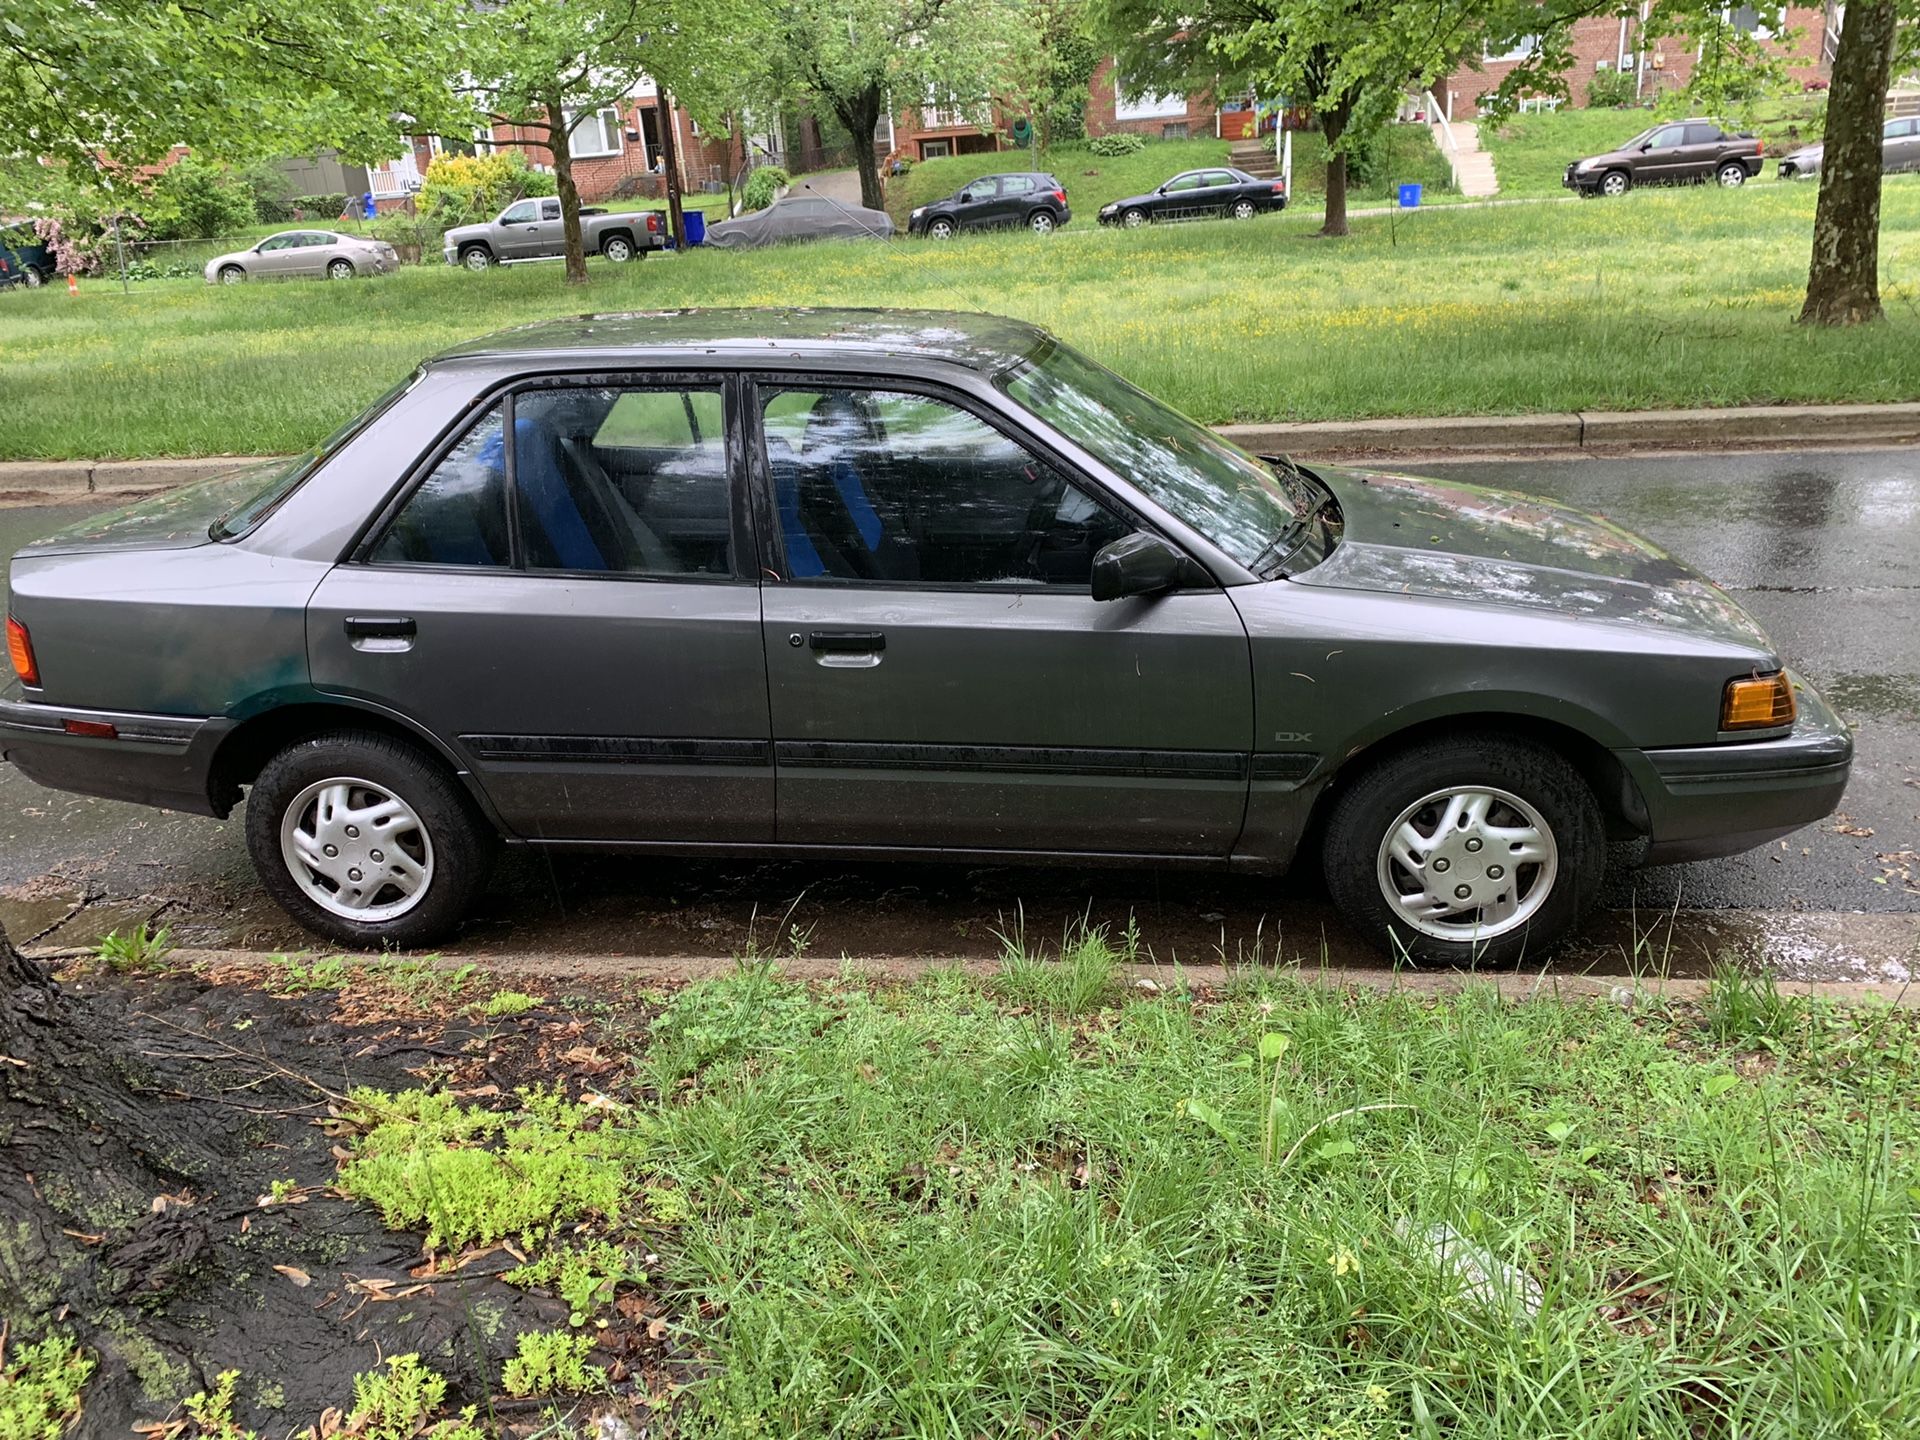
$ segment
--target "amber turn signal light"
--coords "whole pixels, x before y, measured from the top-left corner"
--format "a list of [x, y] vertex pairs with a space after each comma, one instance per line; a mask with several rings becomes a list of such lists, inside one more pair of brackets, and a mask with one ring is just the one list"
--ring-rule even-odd
[[25, 685], [35, 686], [39, 685], [39, 677], [29, 634], [25, 627], [9, 615], [6, 622], [7, 646], [10, 660], [16, 674]]
[[1720, 727], [1722, 731], [1790, 726], [1796, 717], [1797, 706], [1791, 683], [1783, 671], [1769, 675], [1734, 679], [1727, 684], [1724, 694]]

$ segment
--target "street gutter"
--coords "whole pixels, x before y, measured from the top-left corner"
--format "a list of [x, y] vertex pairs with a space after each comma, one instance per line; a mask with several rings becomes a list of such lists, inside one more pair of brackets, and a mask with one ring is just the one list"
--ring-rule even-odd
[[[1241, 446], [1259, 452], [1284, 452], [1301, 458], [1352, 459], [1400, 456], [1521, 455], [1545, 458], [1655, 450], [1713, 451], [1891, 445], [1920, 442], [1920, 402], [1870, 405], [1786, 405], [1624, 412], [1587, 411], [1506, 416], [1451, 416], [1224, 425], [1217, 431]], [[126, 496], [162, 491], [273, 457], [226, 457], [0, 462], [0, 503], [55, 503], [81, 495]]]

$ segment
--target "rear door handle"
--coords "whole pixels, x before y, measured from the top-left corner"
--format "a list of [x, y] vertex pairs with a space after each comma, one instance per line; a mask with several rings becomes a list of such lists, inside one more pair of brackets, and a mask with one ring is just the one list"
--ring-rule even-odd
[[825, 631], [812, 631], [809, 637], [810, 648], [815, 652], [830, 653], [875, 653], [885, 649], [885, 636], [883, 632]]
[[412, 638], [416, 633], [416, 621], [410, 617], [386, 616], [347, 616], [343, 622], [345, 633], [351, 638], [390, 639]]

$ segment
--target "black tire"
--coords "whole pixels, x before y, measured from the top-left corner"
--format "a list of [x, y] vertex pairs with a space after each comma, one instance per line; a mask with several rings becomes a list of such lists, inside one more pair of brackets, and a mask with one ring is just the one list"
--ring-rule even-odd
[[[246, 805], [245, 828], [249, 852], [264, 888], [291, 917], [314, 933], [357, 949], [414, 948], [432, 943], [452, 931], [468, 912], [484, 886], [498, 846], [497, 836], [446, 767], [423, 749], [385, 735], [343, 729], [300, 740], [271, 759], [254, 782]], [[283, 852], [283, 829], [289, 810], [311, 786], [346, 776], [382, 788], [411, 808], [430, 840], [428, 879], [410, 908], [388, 920], [352, 920], [318, 904], [296, 878]]]
[[614, 263], [626, 263], [634, 258], [638, 252], [631, 238], [625, 235], [610, 235], [603, 240], [601, 250], [602, 255]]
[[940, 240], [952, 239], [957, 227], [949, 217], [939, 216], [930, 221], [926, 232], [929, 238]]
[[1744, 166], [1734, 162], [1729, 162], [1721, 166], [1716, 173], [1716, 180], [1722, 187], [1731, 188], [1742, 186], [1748, 178]]
[[326, 271], [327, 278], [331, 280], [349, 280], [357, 276], [357, 270], [351, 261], [341, 258], [329, 262]]
[[1137, 207], [1133, 207], [1124, 212], [1121, 218], [1121, 224], [1124, 228], [1133, 229], [1140, 228], [1146, 224], [1148, 220], [1146, 213]]
[[244, 283], [248, 278], [243, 268], [237, 265], [226, 265], [218, 273], [218, 277], [221, 283], [226, 285]]
[[24, 267], [23, 280], [27, 288], [40, 288], [46, 283], [46, 279], [38, 269], [30, 265]]
[[1053, 234], [1057, 224], [1055, 217], [1049, 210], [1037, 209], [1028, 216], [1027, 226], [1033, 233], [1044, 236]]
[[1632, 187], [1632, 176], [1625, 170], [1612, 170], [1602, 177], [1596, 190], [1599, 194], [1616, 197], [1627, 193]]
[[[1362, 771], [1341, 794], [1328, 817], [1322, 857], [1327, 884], [1339, 909], [1364, 938], [1381, 943], [1392, 957], [1433, 964], [1504, 966], [1541, 956], [1567, 937], [1597, 899], [1606, 857], [1604, 824], [1594, 793], [1577, 770], [1554, 749], [1522, 737], [1458, 733], [1392, 753]], [[1516, 798], [1536, 813], [1550, 836], [1555, 859], [1550, 875], [1543, 866], [1516, 866], [1508, 884], [1527, 893], [1519, 908], [1532, 910], [1515, 928], [1489, 936], [1441, 938], [1417, 928], [1387, 897], [1389, 863], [1383, 852], [1407, 807], [1449, 789], [1482, 787]], [[1498, 886], [1475, 867], [1502, 858], [1494, 848], [1474, 845], [1477, 856], [1461, 856], [1453, 874], [1465, 881]], [[1547, 873], [1547, 888], [1536, 903], [1523, 873], [1529, 871], [1535, 884]], [[1451, 863], [1428, 852], [1435, 865]]]
[[1230, 218], [1243, 221], [1252, 219], [1256, 213], [1256, 207], [1251, 200], [1243, 198], [1235, 203], [1229, 212]]
[[485, 245], [470, 245], [459, 253], [460, 264], [469, 271], [477, 273], [486, 270], [494, 263], [490, 250]]

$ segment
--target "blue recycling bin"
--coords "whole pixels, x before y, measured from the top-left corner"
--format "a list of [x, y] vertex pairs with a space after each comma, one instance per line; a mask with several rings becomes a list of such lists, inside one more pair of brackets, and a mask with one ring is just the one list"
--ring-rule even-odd
[[704, 212], [691, 208], [682, 210], [686, 241], [689, 247], [700, 245], [704, 243], [706, 224]]
[[1423, 185], [1417, 181], [1398, 185], [1398, 202], [1400, 208], [1417, 208], [1421, 203]]

